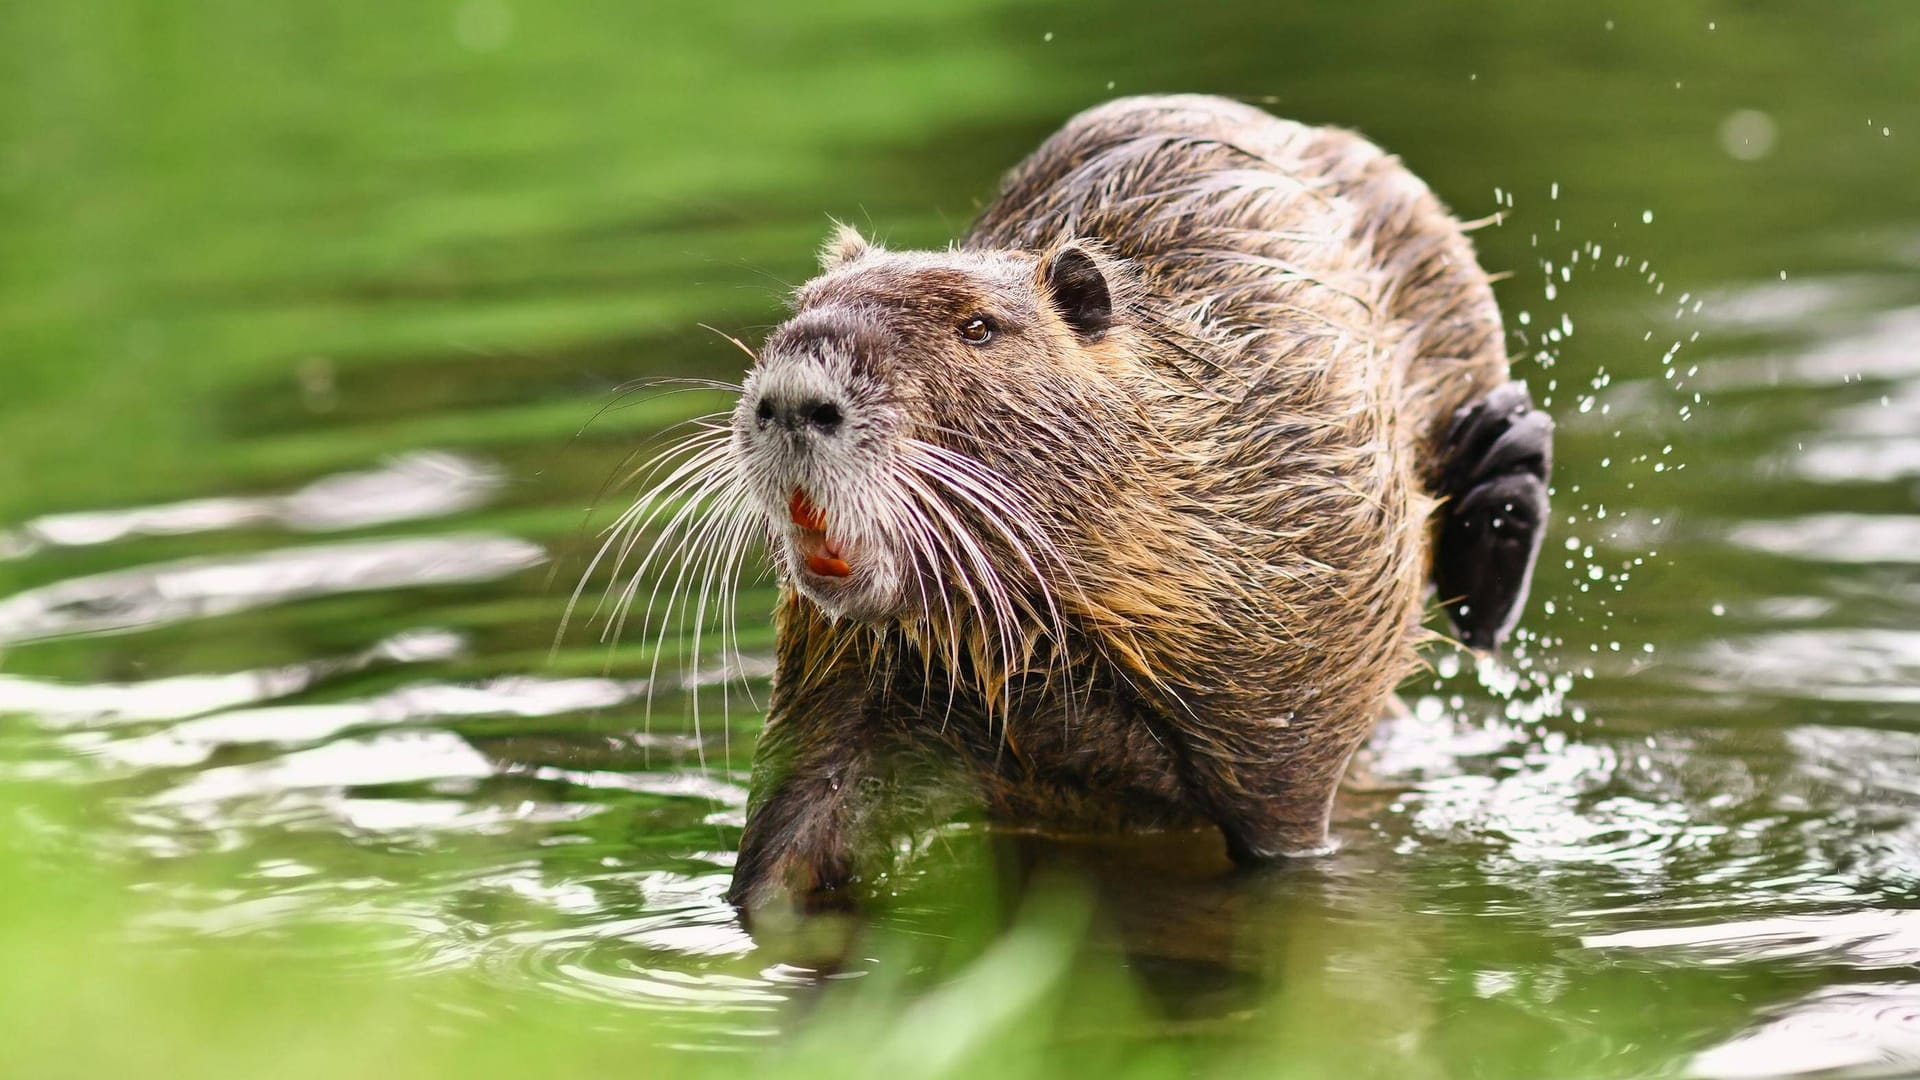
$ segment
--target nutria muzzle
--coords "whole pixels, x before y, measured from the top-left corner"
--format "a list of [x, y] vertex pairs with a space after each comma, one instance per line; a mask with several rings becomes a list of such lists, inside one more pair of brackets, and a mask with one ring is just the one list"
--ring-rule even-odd
[[888, 468], [889, 422], [883, 396], [873, 387], [872, 364], [859, 356], [881, 345], [870, 335], [857, 334], [840, 315], [809, 313], [775, 332], [747, 381], [733, 418], [735, 462], [764, 518], [776, 557], [795, 586], [833, 615], [874, 621], [897, 613], [902, 589], [886, 530], [884, 479]]

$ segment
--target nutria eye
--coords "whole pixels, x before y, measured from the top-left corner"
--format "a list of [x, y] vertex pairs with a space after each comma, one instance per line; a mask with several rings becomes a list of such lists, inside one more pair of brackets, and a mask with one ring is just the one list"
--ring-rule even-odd
[[976, 316], [961, 324], [957, 330], [963, 340], [970, 344], [979, 345], [984, 344], [992, 338], [994, 331], [993, 325], [986, 318]]

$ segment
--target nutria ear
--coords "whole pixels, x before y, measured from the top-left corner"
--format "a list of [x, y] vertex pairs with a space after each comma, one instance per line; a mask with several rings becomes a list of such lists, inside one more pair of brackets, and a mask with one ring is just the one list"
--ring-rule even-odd
[[864, 238], [854, 227], [837, 221], [835, 231], [823, 245], [820, 254], [820, 265], [823, 272], [832, 271], [879, 248]]
[[1085, 340], [1095, 340], [1104, 334], [1113, 321], [1112, 296], [1104, 273], [1093, 255], [1081, 247], [1069, 244], [1051, 253], [1045, 260], [1044, 278], [1060, 316]]

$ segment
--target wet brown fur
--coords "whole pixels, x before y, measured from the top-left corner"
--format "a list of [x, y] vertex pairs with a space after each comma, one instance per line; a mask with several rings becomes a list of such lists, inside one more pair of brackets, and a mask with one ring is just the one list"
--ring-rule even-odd
[[[1242, 860], [1321, 846], [1332, 796], [1348, 760], [1415, 665], [1428, 580], [1438, 442], [1453, 411], [1507, 378], [1500, 315], [1462, 227], [1400, 162], [1348, 131], [1303, 126], [1227, 100], [1190, 96], [1117, 100], [1079, 115], [1016, 169], [954, 253], [892, 256], [845, 232], [832, 241], [827, 272], [798, 291], [795, 317], [768, 345], [828, 309], [874, 320], [876, 377], [892, 388], [890, 406], [922, 424], [917, 436], [968, 455], [1006, 483], [1053, 543], [1052, 556], [1024, 556], [983, 526], [978, 532], [1020, 605], [1013, 647], [951, 568], [923, 612], [880, 623], [830, 618], [789, 584], [778, 611], [778, 666], [732, 898], [751, 909], [789, 898], [811, 906], [839, 897], [900, 821], [974, 804], [994, 819], [1059, 828], [1146, 828], [1216, 823]], [[1113, 325], [1082, 336], [1050, 309], [1044, 269], [1068, 245], [1092, 254], [1113, 293]], [[1011, 324], [995, 351], [959, 342], [953, 323], [990, 308]]]

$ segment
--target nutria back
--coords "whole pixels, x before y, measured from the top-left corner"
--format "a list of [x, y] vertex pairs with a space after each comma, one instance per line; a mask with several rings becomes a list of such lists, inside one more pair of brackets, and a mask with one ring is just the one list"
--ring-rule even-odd
[[1123, 98], [1080, 113], [1015, 169], [961, 243], [967, 249], [1038, 249], [1068, 236], [1095, 237], [1135, 264], [1170, 325], [1198, 330], [1224, 364], [1196, 366], [1202, 377], [1247, 401], [1248, 413], [1275, 407], [1312, 387], [1316, 369], [1361, 341], [1392, 355], [1399, 385], [1377, 389], [1409, 411], [1404, 423], [1421, 439], [1420, 461], [1438, 460], [1432, 450], [1454, 410], [1508, 377], [1502, 320], [1488, 281], [1460, 224], [1400, 161], [1353, 132], [1287, 121], [1243, 103], [1201, 94]]

